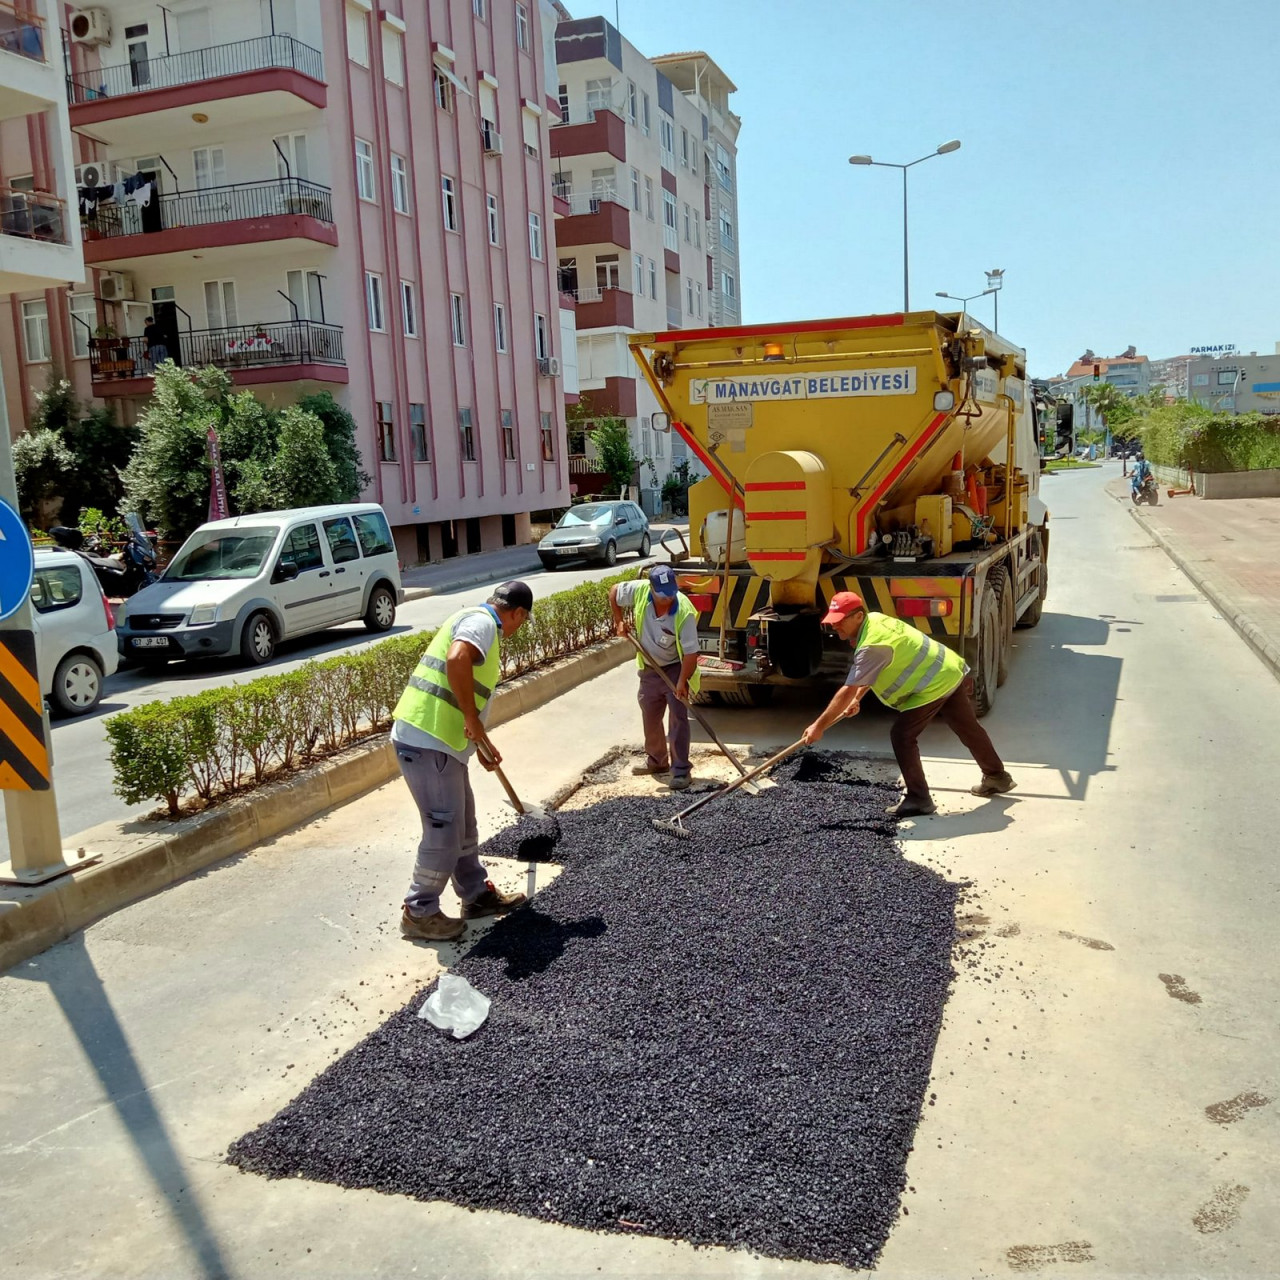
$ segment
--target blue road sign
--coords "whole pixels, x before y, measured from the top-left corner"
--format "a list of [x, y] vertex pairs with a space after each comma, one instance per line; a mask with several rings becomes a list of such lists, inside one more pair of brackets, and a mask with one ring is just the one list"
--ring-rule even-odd
[[34, 557], [32, 543], [21, 517], [8, 503], [0, 498], [0, 621], [13, 615], [29, 596], [34, 577]]

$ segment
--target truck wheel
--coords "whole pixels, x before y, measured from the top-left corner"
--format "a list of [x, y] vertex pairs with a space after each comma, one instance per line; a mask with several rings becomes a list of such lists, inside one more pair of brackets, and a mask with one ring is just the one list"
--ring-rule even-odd
[[1000, 639], [997, 663], [997, 687], [1001, 687], [1006, 682], [1010, 665], [1015, 603], [1011, 576], [1007, 568], [1002, 567], [994, 570], [988, 575], [988, 583], [997, 596], [999, 603]]
[[978, 635], [965, 643], [965, 658], [970, 667], [974, 683], [974, 700], [977, 717], [984, 717], [994, 705], [998, 683], [998, 667], [1001, 619], [999, 598], [989, 582], [979, 600]]
[[1044, 601], [1047, 595], [1047, 584], [1048, 574], [1046, 541], [1041, 531], [1033, 533], [1033, 552], [1040, 561], [1039, 582], [1039, 590], [1036, 598], [1025, 610], [1016, 625], [1028, 629], [1036, 626], [1041, 619]]
[[772, 701], [774, 690], [770, 685], [743, 685], [730, 689], [717, 690], [717, 698], [723, 706], [757, 708], [768, 706]]

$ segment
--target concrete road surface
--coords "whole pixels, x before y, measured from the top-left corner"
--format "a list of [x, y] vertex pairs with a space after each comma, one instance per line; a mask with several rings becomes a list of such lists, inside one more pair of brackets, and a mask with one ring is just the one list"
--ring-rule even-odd
[[[922, 739], [940, 813], [903, 830], [906, 854], [971, 885], [960, 910], [965, 933], [897, 1222], [876, 1271], [895, 1280], [1022, 1275], [1060, 1278], [1275, 1276], [1280, 1268], [1280, 1021], [1275, 779], [1280, 775], [1280, 686], [1104, 488], [1114, 466], [1045, 480], [1054, 515], [1049, 602], [1039, 629], [1019, 633], [1013, 671], [987, 724], [1020, 785], [1012, 795], [983, 803], [966, 793], [977, 771], [942, 727]], [[269, 1182], [221, 1163], [227, 1144], [270, 1115], [434, 976], [437, 954], [399, 942], [394, 919], [416, 837], [414, 814], [398, 780], [322, 820], [114, 915], [0, 979], [5, 1050], [0, 1092], [0, 1202], [5, 1206], [1, 1273], [14, 1276], [524, 1278], [643, 1277], [817, 1280], [838, 1270], [629, 1236], [599, 1236], [533, 1221], [304, 1182]], [[547, 790], [621, 736], [639, 742], [633, 671], [622, 667], [501, 730], [501, 748], [515, 785]], [[717, 713], [725, 737], [763, 747], [792, 740], [812, 709], [786, 706], [770, 713]], [[883, 754], [889, 718], [873, 713], [843, 725], [830, 744]], [[496, 784], [478, 780], [483, 831], [498, 819]], [[814, 974], [815, 999], [838, 1017], [842, 996]], [[520, 867], [495, 868], [504, 883], [520, 883]], [[812, 1105], [824, 1106], [821, 1076], [811, 1082]]]

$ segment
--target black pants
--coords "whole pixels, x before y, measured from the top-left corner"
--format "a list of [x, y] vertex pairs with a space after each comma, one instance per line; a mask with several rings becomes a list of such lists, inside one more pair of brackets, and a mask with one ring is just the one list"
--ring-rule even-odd
[[960, 685], [949, 695], [914, 709], [898, 713], [891, 729], [890, 738], [908, 796], [919, 799], [929, 798], [929, 792], [918, 745], [919, 736], [935, 717], [940, 717], [956, 735], [973, 756], [985, 776], [1004, 772], [1004, 766], [987, 733], [978, 722], [972, 698], [973, 678], [967, 675]]

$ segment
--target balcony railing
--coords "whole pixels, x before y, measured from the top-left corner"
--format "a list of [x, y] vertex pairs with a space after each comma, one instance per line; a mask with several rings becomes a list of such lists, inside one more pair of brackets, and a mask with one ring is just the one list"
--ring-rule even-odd
[[566, 201], [570, 206], [571, 216], [598, 213], [602, 204], [611, 203], [628, 208], [615, 189], [606, 188], [589, 192], [577, 192], [566, 189], [555, 190], [556, 196]]
[[[184, 332], [179, 334], [179, 363], [184, 367], [214, 366], [228, 370], [312, 364], [344, 365], [343, 332], [339, 326], [306, 321], [291, 321], [261, 325], [233, 326]], [[96, 383], [132, 380], [155, 372], [144, 337], [114, 339], [92, 339], [90, 354], [91, 379]]]
[[318, 81], [323, 81], [323, 61], [321, 53], [286, 34], [276, 34], [180, 53], [147, 58], [68, 76], [68, 98], [73, 105], [158, 89], [193, 84], [229, 76], [270, 69], [294, 69]]
[[327, 223], [333, 223], [332, 196], [329, 188], [299, 178], [282, 178], [264, 181], [225, 185], [182, 193], [164, 194], [159, 197], [159, 221], [157, 225], [132, 203], [100, 205], [94, 215], [84, 220], [86, 239], [111, 238], [182, 227], [195, 227], [284, 215], [305, 215]]
[[65, 205], [61, 199], [48, 193], [0, 187], [0, 234], [63, 244], [67, 244]]
[[579, 304], [588, 304], [599, 303], [616, 294], [624, 294], [630, 296], [630, 291], [615, 285], [583, 286], [576, 289], [562, 290], [575, 298]]
[[35, 61], [44, 62], [46, 58], [44, 21], [40, 15], [19, 12], [9, 0], [0, 0], [0, 50], [11, 52]]
[[679, 252], [679, 238], [677, 228], [665, 225], [663, 226], [663, 238], [664, 248], [673, 252]]
[[666, 309], [668, 326], [672, 329], [679, 329], [682, 325], [683, 315], [680, 307], [668, 304]]

